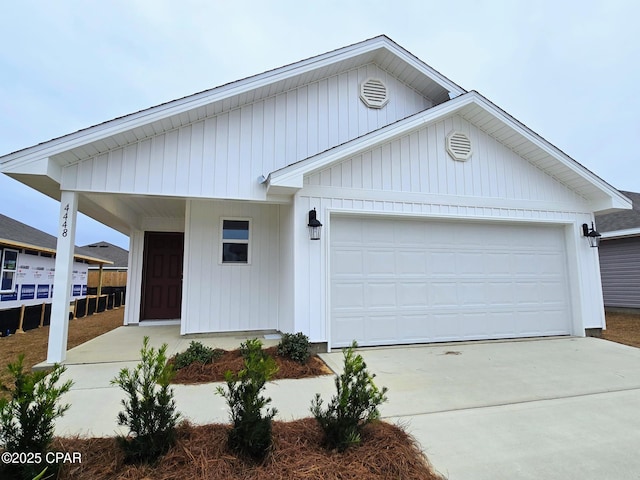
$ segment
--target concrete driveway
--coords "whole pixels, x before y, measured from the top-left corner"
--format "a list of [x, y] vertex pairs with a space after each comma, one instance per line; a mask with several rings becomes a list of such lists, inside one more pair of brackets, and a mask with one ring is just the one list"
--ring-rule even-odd
[[[436, 468], [451, 479], [560, 479], [565, 480], [640, 479], [640, 349], [591, 338], [559, 338], [551, 339], [360, 349], [379, 386], [387, 386], [389, 401], [381, 409], [384, 419], [404, 426], [415, 436]], [[66, 399], [73, 406], [56, 426], [57, 434], [113, 435], [119, 431], [115, 421], [122, 397], [121, 390], [108, 384], [122, 366], [134, 366], [142, 334], [151, 336], [153, 344], [169, 343], [169, 353], [184, 349], [189, 342], [170, 329], [123, 327], [70, 351], [67, 375], [76, 382]], [[284, 420], [308, 416], [311, 399], [318, 392], [328, 401], [334, 391], [333, 376], [301, 380], [283, 380], [270, 383], [266, 391], [279, 411], [278, 418]], [[214, 394], [214, 385], [175, 386], [176, 403], [183, 415], [196, 423], [227, 422], [228, 416], [224, 400]], [[341, 370], [342, 352], [321, 355], [335, 371]], [[242, 339], [197, 338], [208, 345], [239, 343]], [[140, 338], [130, 343], [132, 351], [112, 347], [126, 345], [123, 334]], [[94, 351], [98, 363], [89, 363]], [[111, 350], [111, 357], [105, 355], [105, 349]]]
[[[377, 374], [376, 384], [389, 387], [389, 401], [381, 410], [387, 420], [402, 424], [415, 436], [436, 468], [451, 479], [552, 479], [565, 480], [640, 479], [640, 349], [592, 338], [560, 338], [552, 339], [369, 349], [361, 350], [369, 369]], [[324, 356], [332, 367], [338, 367], [339, 354]]]

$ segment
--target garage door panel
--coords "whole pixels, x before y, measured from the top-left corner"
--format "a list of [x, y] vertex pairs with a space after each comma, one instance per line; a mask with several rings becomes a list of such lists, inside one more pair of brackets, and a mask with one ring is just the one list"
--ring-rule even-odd
[[570, 315], [563, 229], [511, 224], [487, 224], [383, 219], [377, 218], [346, 219], [338, 217], [333, 220], [330, 250], [331, 292], [331, 343], [336, 347], [347, 345], [354, 339], [365, 345], [567, 334], [570, 330]]
[[457, 288], [461, 304], [465, 306], [484, 306], [491, 302], [488, 290], [484, 280], [473, 282], [460, 282]]
[[489, 338], [489, 333], [487, 327], [487, 312], [479, 312], [473, 311], [471, 312], [461, 313], [460, 316], [459, 329], [463, 332], [462, 339], [476, 339]]
[[462, 253], [455, 254], [456, 274], [461, 275], [484, 275], [486, 262], [482, 251], [471, 251]]
[[485, 253], [486, 267], [486, 275], [490, 278], [497, 275], [507, 276], [511, 276], [513, 258], [510, 252], [502, 252], [498, 253]]
[[408, 250], [404, 249], [397, 252], [396, 257], [397, 272], [400, 276], [415, 275], [425, 276], [428, 272], [427, 267], [428, 264], [427, 259], [427, 252], [411, 249]]
[[538, 272], [543, 275], [548, 276], [558, 276], [558, 270], [557, 265], [565, 261], [561, 253], [545, 253], [547, 254], [542, 254], [537, 257], [536, 261], [538, 268]]
[[365, 285], [365, 297], [368, 301], [368, 306], [373, 309], [382, 308], [390, 308], [395, 309], [398, 305], [396, 294], [396, 285], [395, 280], [384, 282], [370, 282]]
[[514, 286], [512, 280], [499, 280], [495, 281], [487, 281], [487, 294], [489, 298], [493, 299], [493, 304], [512, 305], [514, 297]]
[[390, 248], [388, 249], [366, 249], [364, 253], [364, 271], [370, 275], [391, 275], [395, 277], [395, 251]]
[[343, 282], [336, 282], [333, 295], [332, 296], [332, 306], [338, 313], [346, 310], [362, 310], [366, 307], [365, 300], [365, 287], [362, 283], [342, 281]]
[[333, 273], [337, 278], [345, 275], [360, 275], [356, 272], [362, 272], [364, 263], [363, 260], [363, 252], [358, 248], [341, 248], [339, 249], [335, 249], [332, 253], [332, 265]]
[[433, 251], [428, 254], [429, 262], [429, 273], [434, 276], [441, 275], [456, 275], [456, 267], [455, 254], [448, 251]]
[[397, 319], [396, 315], [373, 315], [367, 318], [366, 333], [364, 342], [360, 341], [359, 343], [368, 345], [389, 343], [396, 339], [398, 335], [397, 323]]
[[430, 336], [435, 341], [447, 341], [452, 340], [458, 337], [460, 329], [459, 327], [458, 314], [454, 312], [450, 313], [434, 313], [428, 316], [427, 322], [430, 326]]
[[425, 309], [429, 306], [428, 287], [427, 283], [423, 281], [414, 281], [410, 282], [400, 282], [397, 289], [398, 295], [398, 305], [400, 308], [404, 306], [411, 307], [419, 307]]
[[541, 291], [541, 297], [545, 299], [545, 304], [555, 305], [561, 307], [564, 303], [566, 301], [564, 293], [564, 284], [560, 281], [545, 281], [540, 283], [539, 288]]
[[353, 339], [357, 340], [365, 338], [366, 329], [364, 328], [365, 324], [365, 317], [362, 315], [337, 315], [333, 321], [332, 329], [340, 333], [341, 337], [345, 339], [340, 346], [346, 346], [350, 344]]
[[457, 307], [459, 305], [457, 283], [456, 281], [452, 281], [448, 282], [434, 282], [430, 284], [429, 292], [430, 304], [431, 305], [436, 307], [449, 306]]

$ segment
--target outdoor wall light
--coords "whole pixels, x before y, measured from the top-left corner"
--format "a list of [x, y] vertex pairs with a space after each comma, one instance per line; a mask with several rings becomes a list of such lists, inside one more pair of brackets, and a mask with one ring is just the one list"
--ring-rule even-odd
[[592, 221], [591, 228], [585, 223], [582, 225], [583, 235], [588, 241], [590, 246], [596, 248], [599, 246], [601, 235], [598, 231], [595, 230], [593, 222]]
[[316, 210], [315, 208], [309, 211], [308, 220], [308, 224], [309, 234], [310, 240], [320, 240], [322, 224], [316, 217]]

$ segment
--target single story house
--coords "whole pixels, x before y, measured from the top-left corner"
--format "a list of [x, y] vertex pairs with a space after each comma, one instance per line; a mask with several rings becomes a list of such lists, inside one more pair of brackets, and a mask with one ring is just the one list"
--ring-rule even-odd
[[[477, 92], [463, 89], [387, 37], [381, 36], [112, 120], [0, 157], [0, 171], [60, 201], [59, 253], [59, 291], [69, 290], [71, 284], [65, 268], [74, 236], [75, 215], [78, 210], [131, 237], [125, 323], [133, 326], [149, 320], [180, 320], [181, 334], [273, 330], [302, 333], [332, 349], [358, 340], [360, 346], [558, 335], [585, 335], [586, 330], [605, 327], [597, 251], [583, 237], [583, 224], [591, 225], [595, 214], [631, 208], [628, 198]], [[59, 314], [50, 337], [48, 362], [65, 359], [66, 318]]]
[[599, 251], [600, 266], [602, 281], [604, 304], [606, 308], [627, 309], [640, 309], [640, 193], [625, 191], [621, 191], [625, 196], [631, 199], [633, 206], [631, 210], [596, 215], [596, 226], [601, 235]]

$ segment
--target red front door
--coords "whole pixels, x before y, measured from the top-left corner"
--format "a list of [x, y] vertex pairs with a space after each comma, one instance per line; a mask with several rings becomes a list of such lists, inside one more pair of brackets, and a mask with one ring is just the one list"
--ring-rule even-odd
[[184, 233], [146, 232], [145, 237], [143, 271], [142, 320], [157, 319], [180, 319], [181, 309], [182, 283], [184, 240]]

